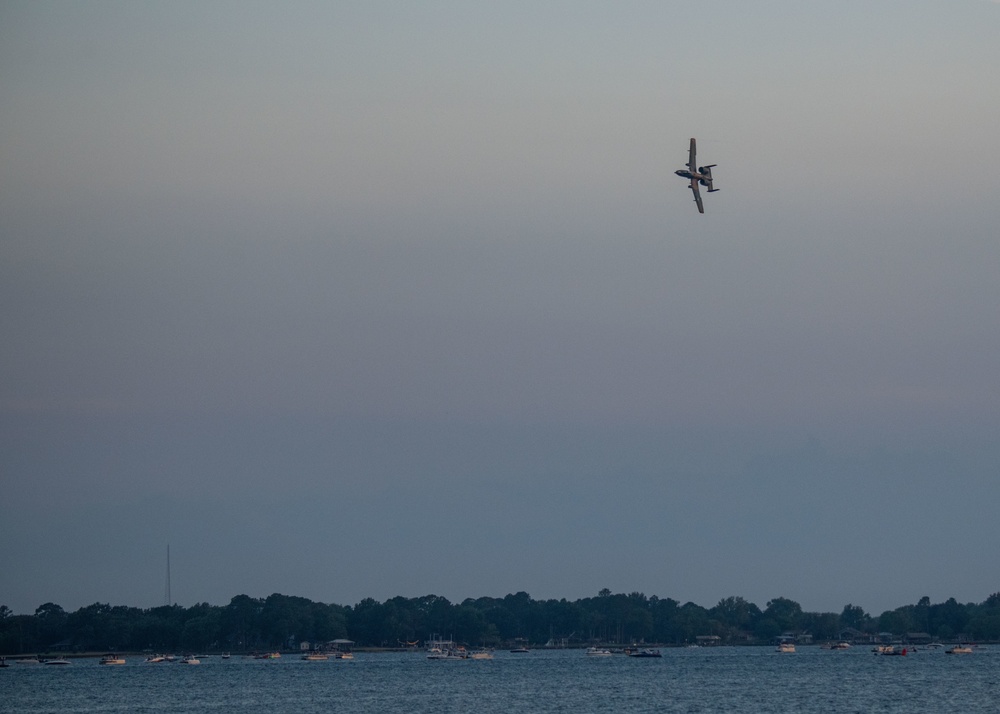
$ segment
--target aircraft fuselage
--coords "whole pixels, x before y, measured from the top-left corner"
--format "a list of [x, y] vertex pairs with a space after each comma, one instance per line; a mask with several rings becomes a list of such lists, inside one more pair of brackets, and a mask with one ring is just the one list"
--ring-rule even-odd
[[707, 186], [709, 185], [708, 180], [711, 176], [697, 172], [693, 172], [689, 170], [676, 170], [675, 174], [684, 178], [697, 181], [701, 183], [701, 185]]

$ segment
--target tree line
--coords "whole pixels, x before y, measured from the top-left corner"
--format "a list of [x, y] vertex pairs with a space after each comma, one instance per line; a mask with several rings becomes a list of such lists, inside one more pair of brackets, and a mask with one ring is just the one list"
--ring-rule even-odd
[[1000, 641], [1000, 592], [991, 595], [982, 603], [961, 604], [952, 599], [932, 605], [928, 597], [873, 617], [857, 605], [847, 604], [840, 613], [805, 612], [797, 602], [781, 597], [768, 601], [763, 609], [739, 596], [724, 598], [711, 608], [640, 593], [614, 594], [605, 588], [597, 596], [570, 601], [563, 599], [535, 600], [523, 591], [500, 598], [482, 597], [455, 603], [434, 594], [415, 598], [395, 597], [382, 602], [367, 598], [353, 606], [318, 603], [302, 597], [274, 594], [262, 599], [239, 594], [223, 607], [202, 603], [187, 607], [172, 605], [146, 609], [97, 603], [69, 612], [52, 602], [40, 605], [32, 615], [15, 615], [6, 605], [0, 605], [0, 655], [54, 651], [242, 651], [298, 648], [301, 642], [320, 643], [346, 638], [363, 647], [405, 647], [426, 640], [434, 634], [472, 645], [503, 647], [517, 640], [535, 645], [571, 645], [591, 642], [684, 644], [709, 635], [726, 644], [761, 644], [787, 633], [824, 641], [886, 633], [898, 636], [919, 632], [940, 640]]

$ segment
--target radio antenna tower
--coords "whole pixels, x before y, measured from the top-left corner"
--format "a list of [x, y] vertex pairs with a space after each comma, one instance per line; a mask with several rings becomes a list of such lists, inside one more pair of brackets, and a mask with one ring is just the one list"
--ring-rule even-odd
[[172, 603], [171, 590], [170, 567], [170, 547], [168, 543], [167, 548], [166, 582], [165, 587], [165, 605], [169, 607]]

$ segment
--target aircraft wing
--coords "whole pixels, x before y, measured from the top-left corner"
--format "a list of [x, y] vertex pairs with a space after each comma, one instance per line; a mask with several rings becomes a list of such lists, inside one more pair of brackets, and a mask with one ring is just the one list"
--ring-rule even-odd
[[688, 166], [689, 170], [693, 173], [697, 172], [696, 155], [696, 140], [692, 137], [690, 141], [689, 156]]
[[698, 182], [696, 179], [692, 179], [691, 182], [690, 187], [693, 192], [695, 202], [696, 202], [699, 212], [703, 214], [704, 212], [703, 204], [702, 200], [698, 186]]

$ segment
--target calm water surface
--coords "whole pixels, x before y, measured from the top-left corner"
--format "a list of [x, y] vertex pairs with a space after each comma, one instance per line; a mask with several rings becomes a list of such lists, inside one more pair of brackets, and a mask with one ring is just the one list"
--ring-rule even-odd
[[232, 712], [265, 711], [271, 714], [306, 714], [314, 712], [473, 712], [481, 714], [519, 710], [529, 712], [819, 712], [1000, 712], [1000, 647], [978, 649], [974, 654], [949, 656], [940, 651], [923, 651], [904, 657], [873, 656], [864, 646], [838, 652], [809, 647], [792, 654], [778, 654], [766, 648], [664, 649], [662, 659], [588, 658], [581, 650], [536, 651], [526, 654], [497, 653], [491, 661], [428, 661], [422, 653], [357, 654], [354, 661], [305, 662], [291, 655], [274, 661], [208, 657], [198, 666], [142, 663], [141, 658], [131, 658], [126, 666], [99, 667], [96, 659], [80, 659], [67, 666], [16, 665], [0, 670], [0, 712], [27, 714], [46, 712]]

